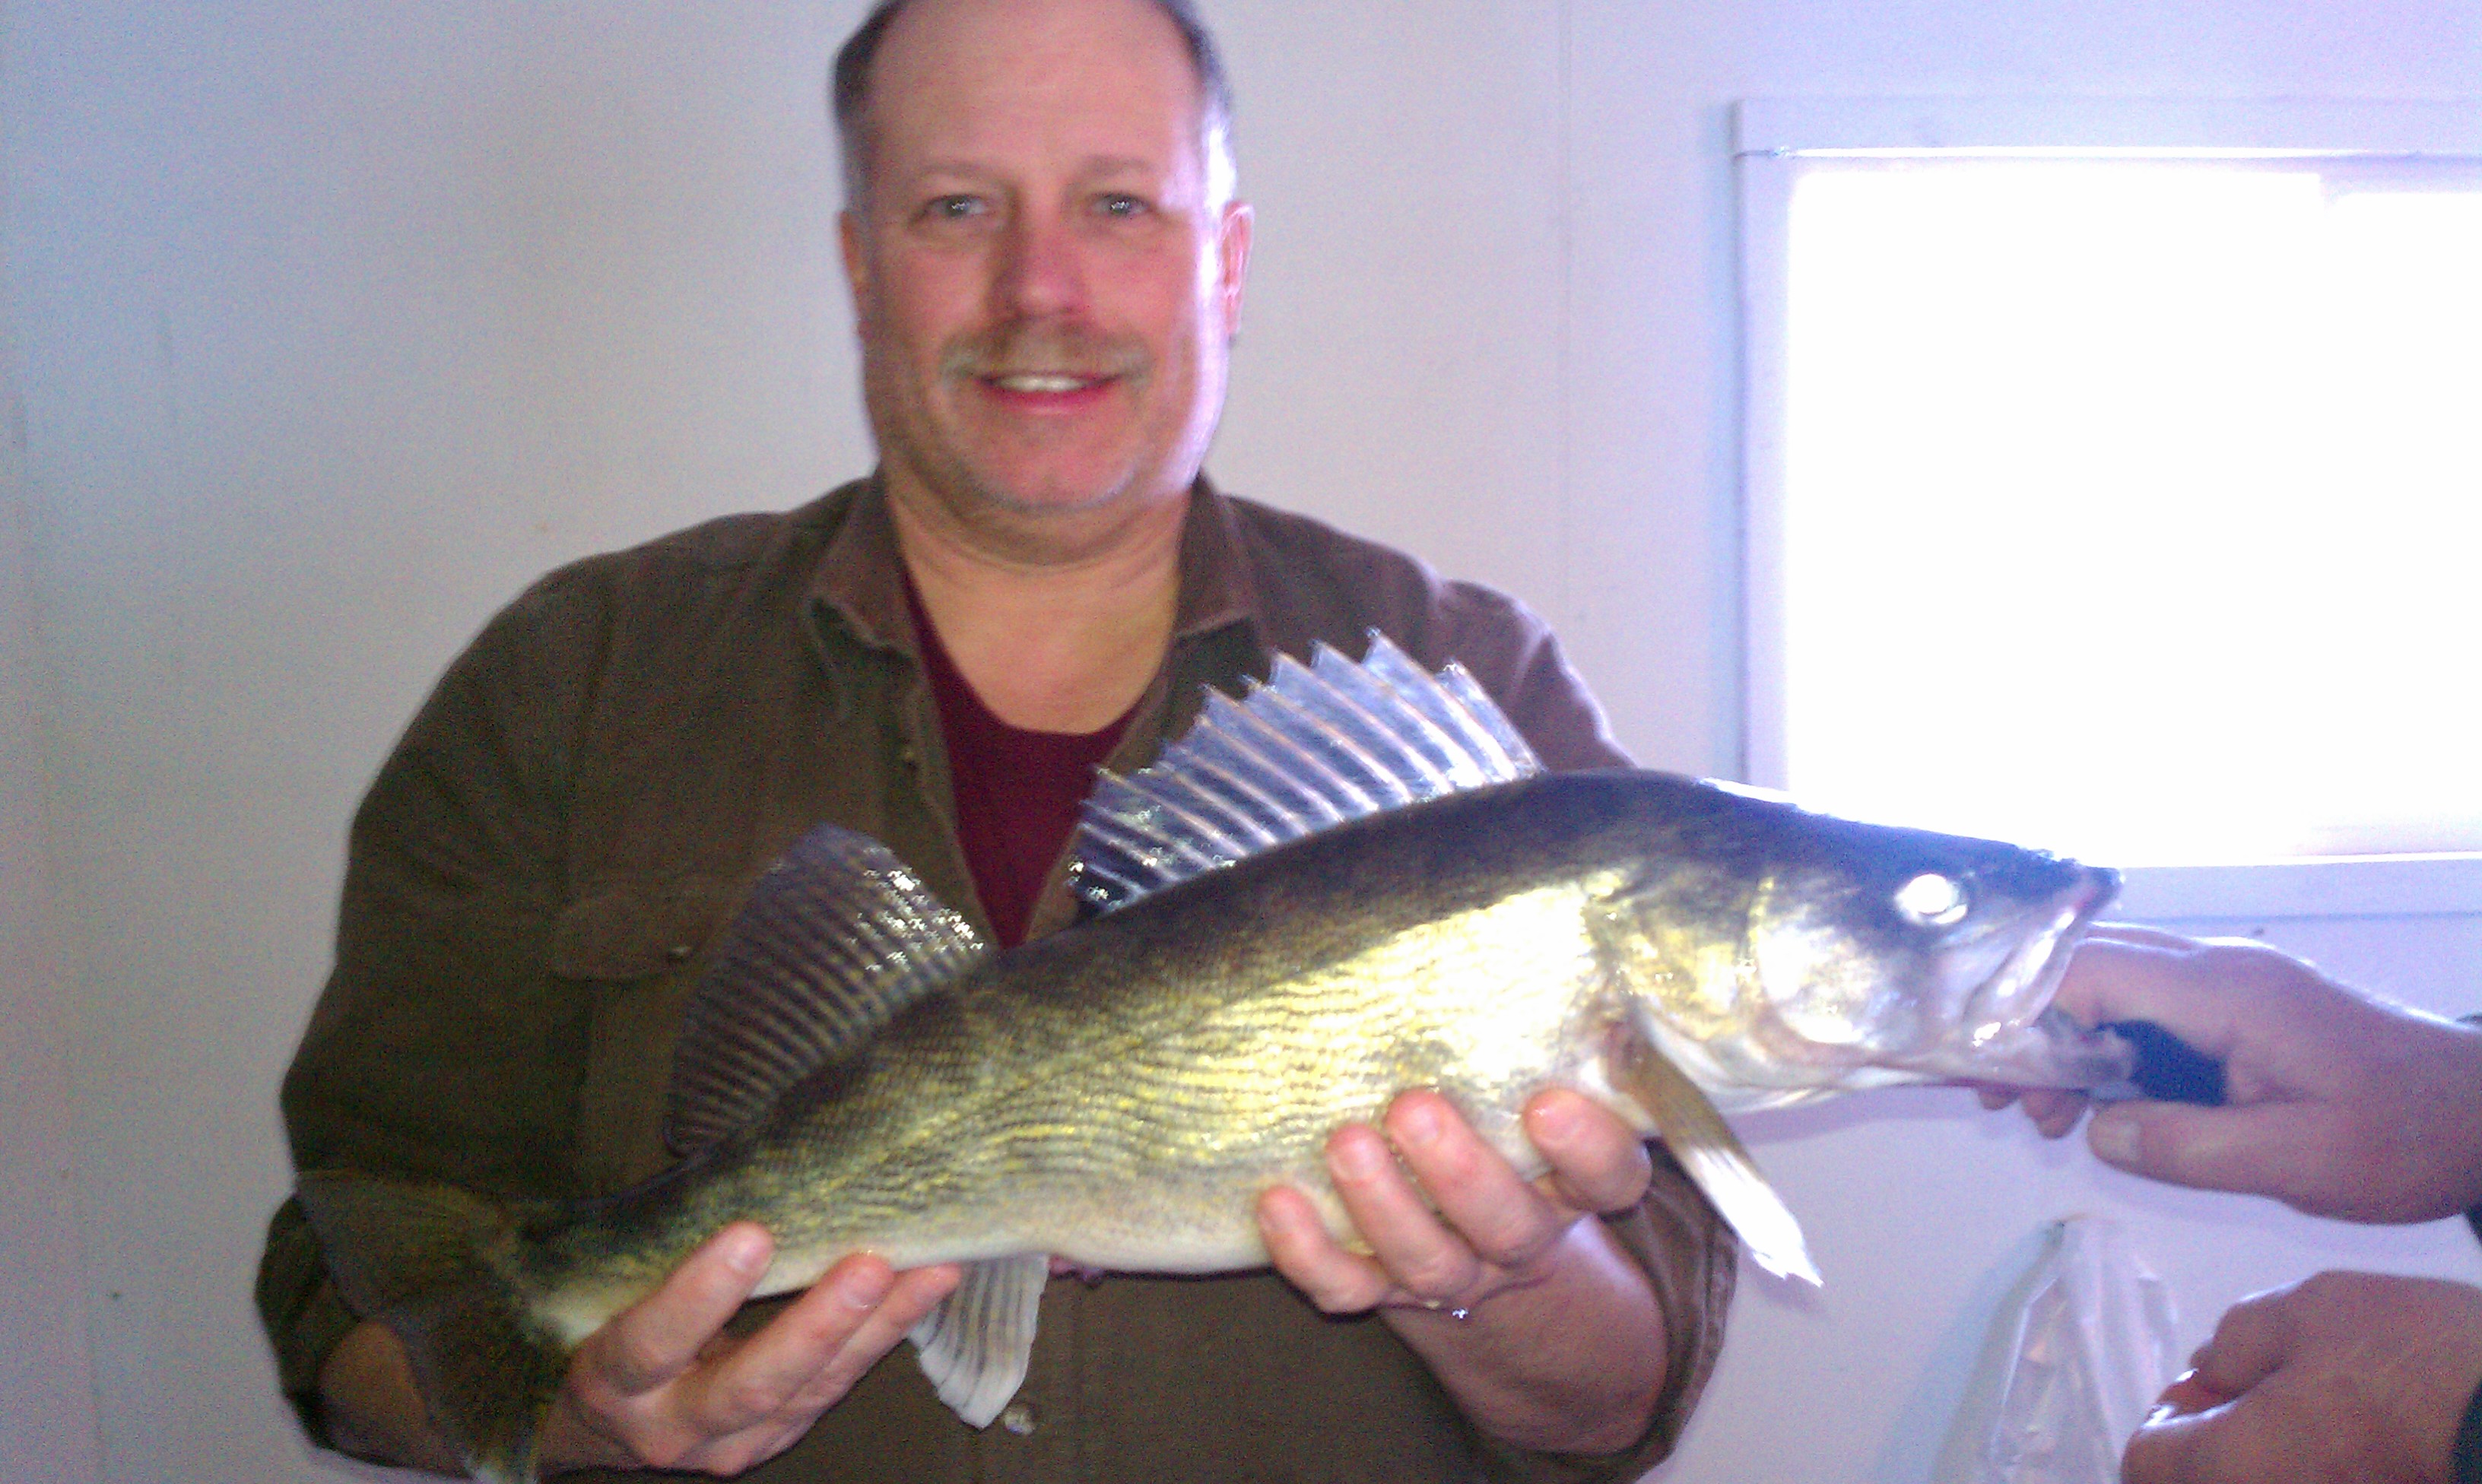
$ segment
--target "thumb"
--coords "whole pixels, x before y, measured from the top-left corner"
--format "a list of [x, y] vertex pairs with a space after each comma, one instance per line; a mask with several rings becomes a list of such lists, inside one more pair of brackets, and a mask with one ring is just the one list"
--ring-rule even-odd
[[668, 1383], [690, 1368], [707, 1341], [722, 1329], [762, 1278], [775, 1250], [770, 1235], [751, 1222], [733, 1222], [682, 1262], [656, 1289], [605, 1323], [579, 1347], [579, 1364], [591, 1364], [608, 1385], [622, 1395], [644, 1394]]
[[2141, 1101], [2111, 1106], [2099, 1110], [2090, 1122], [2087, 1140], [2094, 1154], [2106, 1164], [2149, 1178], [2193, 1187], [2274, 1195], [2285, 1189], [2305, 1145], [2302, 1110], [2283, 1105], [2235, 1107], [2201, 1107], [2180, 1104]]

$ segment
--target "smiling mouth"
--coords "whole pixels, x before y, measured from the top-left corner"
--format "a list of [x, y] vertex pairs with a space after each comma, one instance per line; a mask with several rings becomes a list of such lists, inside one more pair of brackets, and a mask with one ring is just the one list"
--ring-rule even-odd
[[1107, 377], [1062, 373], [1041, 373], [1030, 372], [988, 376], [982, 378], [986, 383], [1002, 391], [1024, 395], [1055, 395], [1078, 392], [1101, 385], [1111, 378]]

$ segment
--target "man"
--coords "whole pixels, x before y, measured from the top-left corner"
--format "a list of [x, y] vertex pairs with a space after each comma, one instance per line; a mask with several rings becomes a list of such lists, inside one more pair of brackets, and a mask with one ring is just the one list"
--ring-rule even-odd
[[[1222, 71], [1193, 15], [1165, 0], [909, 0], [874, 12], [837, 63], [850, 204], [840, 225], [881, 472], [788, 517], [741, 517], [554, 574], [499, 617], [441, 682], [357, 817], [334, 973], [285, 1088], [297, 1159], [441, 1178], [504, 1196], [573, 1197], [610, 1191], [660, 1169], [661, 1085], [680, 1005], [705, 948], [754, 873], [811, 823], [832, 819], [887, 841], [942, 895], [1011, 941], [1069, 921], [1059, 855], [1093, 762], [1132, 767], [1221, 687], [1321, 638], [1354, 650], [1376, 625], [1428, 664], [1462, 658], [1557, 768], [1620, 758], [1546, 633], [1518, 608], [1317, 526], [1215, 494], [1198, 474], [1222, 401], [1253, 223], [1233, 190]], [[1277, 1274], [1050, 1284], [1029, 1380], [1000, 1425], [977, 1434], [945, 1414], [896, 1342], [956, 1282], [951, 1268], [897, 1273], [860, 1254], [790, 1302], [739, 1312], [771, 1252], [765, 1232], [730, 1227], [580, 1348], [542, 1436], [545, 1469], [658, 1467], [779, 1478], [1149, 1477], [1224, 1478], [1635, 1477], [1667, 1450], [1713, 1362], [1731, 1276], [1729, 1240], [1683, 1179], [1600, 1108], [1566, 1092], [1537, 1098], [1526, 1122], [1553, 1173], [1527, 1185], [1434, 1095], [1409, 1091], [1375, 1128], [1337, 1130], [1328, 1162], [1362, 1243], [1334, 1241], [1297, 1190], [1268, 1191], [1257, 1211]], [[294, 1207], [276, 1218], [260, 1292], [290, 1392], [315, 1433], [353, 1452], [453, 1470], [394, 1335], [340, 1303]]]
[[[2151, 1020], [2225, 1063], [2230, 1104], [2214, 1109], [2140, 1101], [2097, 1113], [2087, 1135], [2096, 1155], [2118, 1167], [2174, 1184], [2271, 1195], [2308, 1213], [2367, 1222], [2415, 1222], [2470, 1213], [2482, 1232], [2482, 1030], [2390, 1005], [2330, 981], [2303, 963], [2257, 944], [2201, 943], [2146, 929], [2111, 927], [2079, 947], [2058, 1000], [2084, 1023]], [[2236, 1305], [2126, 1449], [2126, 1484], [2342, 1484], [2380, 1479], [2440, 1484], [2482, 1482], [2482, 1289], [2434, 1279], [2329, 1272]], [[2079, 1094], [2036, 1091], [2022, 1101], [2047, 1136], [2065, 1135], [2085, 1109]]]

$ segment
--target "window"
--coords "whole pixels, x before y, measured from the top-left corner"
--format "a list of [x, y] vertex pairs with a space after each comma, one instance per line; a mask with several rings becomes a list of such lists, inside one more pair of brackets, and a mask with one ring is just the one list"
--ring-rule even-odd
[[2482, 850], [2482, 109], [2414, 105], [2083, 108], [2072, 118], [1975, 104], [1743, 104], [1739, 120], [1748, 359], [1749, 755], [1751, 777], [1835, 811], [2016, 839], [2115, 864], [2200, 864]]

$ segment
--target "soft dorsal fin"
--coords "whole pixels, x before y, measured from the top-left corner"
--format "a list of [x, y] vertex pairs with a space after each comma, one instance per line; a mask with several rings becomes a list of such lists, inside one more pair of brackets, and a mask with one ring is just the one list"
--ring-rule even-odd
[[1105, 772], [1086, 803], [1076, 846], [1075, 875], [1079, 894], [1099, 907], [1115, 907], [1178, 881], [1344, 821], [1445, 794], [1522, 778], [1543, 770], [1532, 750], [1466, 670], [1452, 663], [1434, 677], [1374, 630], [1363, 661], [1357, 664], [1322, 642], [1307, 667], [1280, 654], [1271, 680], [1238, 702], [1211, 691], [1199, 721], [1147, 768], [1125, 777]]
[[988, 950], [970, 924], [932, 895], [915, 872], [877, 841], [831, 823], [814, 827], [760, 877], [731, 926], [715, 962], [688, 1002], [673, 1063], [664, 1136], [675, 1154], [684, 1156], [755, 1121], [784, 1090], [863, 1043], [899, 1011], [973, 966]]

